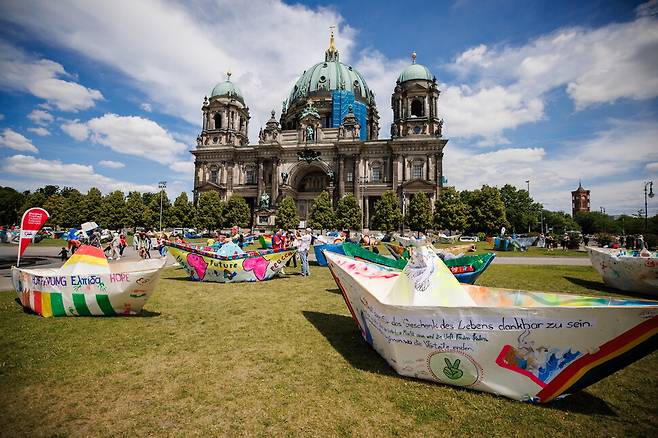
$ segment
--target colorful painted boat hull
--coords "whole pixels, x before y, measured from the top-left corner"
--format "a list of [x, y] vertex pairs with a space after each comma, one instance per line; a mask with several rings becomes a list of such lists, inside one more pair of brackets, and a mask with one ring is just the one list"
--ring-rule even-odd
[[170, 253], [187, 272], [192, 280], [211, 282], [228, 283], [263, 281], [270, 279], [280, 272], [286, 263], [294, 254], [297, 250], [272, 251], [274, 250], [249, 252], [244, 255], [232, 257], [226, 257], [180, 245], [172, 244], [167, 244]]
[[327, 260], [324, 254], [324, 251], [328, 251], [344, 255], [346, 254], [343, 250], [343, 243], [339, 244], [323, 244], [314, 246], [314, 251], [317, 262], [319, 266], [325, 267], [328, 265]]
[[658, 349], [658, 302], [499, 289], [464, 285], [463, 290], [475, 304], [455, 306], [402, 305], [388, 299], [397, 292], [391, 289], [406, 272], [327, 252], [330, 270], [342, 293], [347, 306], [363, 338], [401, 375], [493, 393], [517, 400], [544, 403], [580, 390]]
[[658, 258], [653, 252], [653, 257], [644, 257], [634, 256], [626, 250], [618, 249], [592, 248], [587, 247], [592, 266], [601, 274], [605, 283], [610, 286], [623, 291], [643, 293], [646, 294], [658, 295]]
[[165, 259], [154, 259], [135, 262], [120, 262], [111, 264], [109, 272], [64, 273], [57, 269], [25, 269], [12, 267], [13, 284], [23, 307], [45, 317], [56, 316], [106, 316], [139, 314], [153, 292], [161, 271], [165, 263]]
[[272, 236], [260, 235], [259, 237], [259, 241], [262, 249], [271, 249], [272, 247]]

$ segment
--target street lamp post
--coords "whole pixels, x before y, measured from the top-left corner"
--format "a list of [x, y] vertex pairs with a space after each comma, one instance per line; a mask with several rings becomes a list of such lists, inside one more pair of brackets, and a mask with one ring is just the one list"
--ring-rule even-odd
[[[652, 198], [654, 197], [653, 188], [653, 181], [648, 181], [644, 183], [644, 194], [645, 212], [645, 225], [644, 229], [646, 235], [647, 232], [648, 226], [648, 201], [647, 196], [648, 198]], [[649, 191], [647, 194], [647, 187], [649, 187]]]
[[[527, 191], [529, 199], [530, 199], [530, 180], [526, 180], [527, 187]], [[531, 230], [531, 226], [529, 221], [528, 226], [528, 234], [530, 234]]]
[[163, 193], [167, 183], [166, 181], [160, 181], [158, 184], [161, 193], [160, 200], [160, 227], [160, 232], [162, 232], [162, 223], [163, 203]]

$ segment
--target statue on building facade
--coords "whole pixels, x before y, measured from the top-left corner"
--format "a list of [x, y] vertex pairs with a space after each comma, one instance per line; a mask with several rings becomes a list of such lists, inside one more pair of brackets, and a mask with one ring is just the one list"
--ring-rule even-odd
[[306, 140], [313, 140], [314, 138], [314, 131], [313, 127], [309, 125], [309, 126], [306, 127]]
[[265, 208], [269, 207], [270, 201], [270, 196], [265, 192], [263, 192], [260, 197], [259, 203], [259, 207], [261, 208]]

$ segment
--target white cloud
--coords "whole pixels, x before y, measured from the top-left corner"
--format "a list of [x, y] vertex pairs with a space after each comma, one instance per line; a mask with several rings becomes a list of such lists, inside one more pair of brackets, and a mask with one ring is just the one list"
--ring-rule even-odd
[[[1, 180], [3, 185], [9, 185], [20, 190], [37, 188], [47, 184], [68, 185], [85, 191], [92, 187], [96, 187], [105, 192], [120, 190], [125, 192], [135, 190], [157, 192], [157, 185], [144, 185], [121, 181], [98, 174], [94, 171], [93, 166], [71, 163], [63, 163], [59, 160], [47, 160], [25, 155], [15, 155], [5, 159], [0, 165], [0, 172], [5, 178]], [[13, 174], [14, 178], [10, 178]]]
[[[201, 124], [200, 104], [217, 82], [225, 80], [224, 73], [229, 67], [233, 73], [232, 80], [240, 87], [251, 110], [250, 137], [256, 142], [259, 128], [268, 119], [271, 108], [279, 110], [294, 80], [308, 67], [323, 60], [328, 43], [329, 26], [337, 24], [336, 42], [342, 61], [349, 63], [355, 32], [343, 24], [343, 18], [330, 8], [311, 8], [268, 0], [241, 2], [239, 6], [228, 0], [187, 2], [183, 5], [159, 0], [100, 2], [74, 1], [42, 2], [21, 0], [8, 2], [3, 9], [4, 19], [22, 27], [38, 38], [80, 53], [91, 59], [101, 62], [125, 74], [159, 111], [182, 117], [197, 126]], [[394, 87], [392, 82], [387, 88], [388, 95]], [[255, 38], [254, 29], [259, 29]]]
[[54, 120], [54, 116], [46, 111], [36, 109], [29, 113], [27, 117], [32, 121], [37, 124], [42, 125], [46, 125], [50, 123]]
[[75, 121], [63, 124], [61, 128], [76, 140], [82, 141], [88, 138], [94, 143], [100, 144], [120, 153], [143, 157], [164, 164], [176, 163], [177, 155], [187, 150], [186, 145], [175, 140], [171, 134], [154, 121], [136, 116], [121, 116], [114, 114], [105, 114], [104, 116], [91, 119], [85, 123]]
[[96, 100], [102, 100], [104, 96], [97, 90], [88, 88], [74, 82], [60, 78], [71, 78], [62, 65], [50, 60], [36, 57], [28, 54], [4, 41], [0, 41], [0, 88], [27, 92], [48, 102], [63, 111], [77, 111], [93, 107]]
[[564, 87], [578, 110], [597, 104], [610, 103], [622, 98], [639, 100], [658, 97], [658, 22], [652, 16], [625, 23], [616, 23], [595, 29], [567, 28], [535, 39], [521, 46], [488, 47], [482, 44], [462, 52], [448, 68], [473, 85], [447, 85], [442, 96], [443, 109], [446, 119], [446, 134], [456, 137], [484, 137], [482, 144], [505, 143], [503, 131], [528, 123], [537, 121], [544, 117], [545, 94], [554, 89]]
[[76, 120], [63, 123], [60, 127], [62, 131], [63, 131], [76, 140], [81, 141], [86, 140], [89, 136], [89, 130], [85, 124], [76, 119]]
[[500, 186], [509, 183], [525, 189], [525, 180], [531, 180], [531, 195], [550, 209], [570, 211], [570, 191], [575, 190], [581, 178], [586, 188], [592, 191], [592, 203], [606, 207], [607, 213], [616, 214], [624, 212], [632, 213], [637, 210], [637, 179], [641, 174], [650, 179], [652, 169], [658, 169], [658, 150], [655, 140], [658, 136], [658, 126], [651, 121], [631, 121], [609, 120], [609, 129], [595, 134], [592, 138], [577, 142], [567, 142], [549, 151], [539, 148], [510, 147], [492, 152], [480, 153], [464, 146], [457, 141], [451, 141], [446, 149], [444, 171], [450, 183], [460, 190], [477, 188], [484, 184]]
[[38, 149], [34, 146], [30, 140], [19, 133], [9, 128], [5, 128], [3, 132], [0, 136], [0, 146], [4, 146], [12, 149], [20, 151], [33, 152], [37, 153]]
[[147, 103], [142, 103], [140, 106], [141, 109], [147, 112], [152, 112], [152, 108], [151, 104]]
[[97, 164], [102, 167], [115, 169], [124, 168], [125, 164], [121, 162], [109, 160], [102, 160]]
[[50, 133], [46, 128], [40, 127], [30, 127], [32, 128], [27, 128], [28, 131], [32, 132], [37, 135], [42, 136], [46, 136], [50, 135]]
[[184, 174], [189, 174], [190, 178], [193, 178], [195, 166], [193, 161], [178, 161], [169, 165], [170, 169], [176, 172]]

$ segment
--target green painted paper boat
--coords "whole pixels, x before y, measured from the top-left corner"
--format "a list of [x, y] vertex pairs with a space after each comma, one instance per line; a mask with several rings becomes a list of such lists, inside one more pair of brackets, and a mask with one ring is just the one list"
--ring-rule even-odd
[[[488, 253], [477, 255], [466, 255], [450, 259], [444, 261], [445, 264], [457, 279], [460, 283], [474, 284], [478, 277], [488, 268], [495, 258], [495, 253]], [[407, 265], [408, 260], [403, 258], [393, 259], [373, 252], [359, 245], [352, 243], [344, 243], [343, 248], [346, 255], [359, 259], [364, 260], [388, 267], [402, 270]]]

